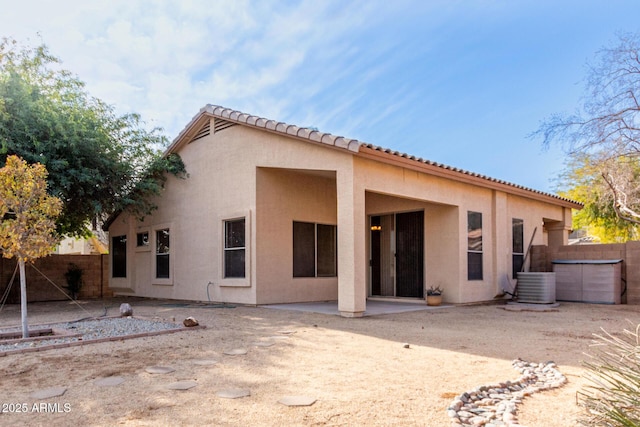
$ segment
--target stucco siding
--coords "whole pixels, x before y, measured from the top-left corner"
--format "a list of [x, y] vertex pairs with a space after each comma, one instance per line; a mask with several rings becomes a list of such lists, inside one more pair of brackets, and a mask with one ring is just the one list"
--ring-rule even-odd
[[[511, 286], [512, 244], [512, 218], [524, 219], [524, 236], [527, 243], [534, 228], [539, 224], [534, 244], [544, 244], [547, 240], [547, 233], [542, 225], [545, 220], [564, 221], [568, 209], [548, 203], [527, 199], [502, 192], [446, 179], [366, 159], [356, 159], [357, 177], [368, 192], [367, 201], [367, 214], [399, 212], [415, 209], [425, 209], [425, 286], [440, 286], [445, 288], [444, 300], [448, 302], [461, 303], [490, 300], [503, 289]], [[482, 213], [483, 269], [483, 280], [467, 280], [467, 215], [469, 211]]]
[[330, 225], [337, 225], [337, 209], [335, 172], [325, 172], [315, 171], [307, 173], [283, 169], [259, 168], [257, 175], [257, 259], [257, 303], [262, 304], [285, 302], [298, 302], [332, 300], [337, 300], [338, 277], [293, 278], [293, 221], [297, 221]]
[[[197, 140], [176, 144], [188, 171], [187, 179], [168, 178], [164, 192], [156, 201], [158, 209], [141, 222], [122, 214], [110, 226], [110, 236], [127, 235], [127, 278], [111, 278], [110, 285], [116, 293], [149, 297], [251, 304], [338, 300], [341, 314], [359, 316], [366, 309], [366, 297], [371, 295], [370, 238], [369, 219], [372, 215], [393, 214], [418, 210], [424, 212], [424, 287], [437, 286], [444, 288], [444, 302], [463, 303], [489, 300], [512, 283], [512, 218], [524, 220], [525, 245], [537, 226], [534, 244], [544, 244], [565, 239], [571, 218], [570, 208], [549, 202], [514, 195], [497, 188], [431, 174], [405, 162], [385, 163], [382, 157], [369, 157], [325, 143], [297, 139], [277, 132], [235, 124], [217, 132], [211, 122], [212, 133]], [[338, 277], [293, 277], [293, 221], [337, 226]], [[224, 278], [225, 220], [245, 218], [245, 278]], [[482, 213], [482, 280], [468, 280], [468, 211]], [[170, 278], [156, 279], [156, 231], [170, 229]], [[149, 246], [136, 245], [136, 233], [149, 233]]]

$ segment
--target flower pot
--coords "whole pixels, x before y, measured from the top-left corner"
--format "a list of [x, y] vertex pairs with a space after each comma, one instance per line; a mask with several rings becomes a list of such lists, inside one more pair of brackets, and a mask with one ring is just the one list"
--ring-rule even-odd
[[441, 305], [442, 301], [442, 295], [427, 295], [427, 297], [426, 301], [428, 306], [437, 306]]

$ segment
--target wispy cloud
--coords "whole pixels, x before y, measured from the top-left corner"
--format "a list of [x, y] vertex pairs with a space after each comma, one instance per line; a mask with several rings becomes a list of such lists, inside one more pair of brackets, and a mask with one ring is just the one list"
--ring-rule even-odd
[[[161, 126], [172, 139], [204, 104], [213, 103], [303, 126], [314, 126], [326, 131], [388, 147], [532, 186], [547, 187], [546, 178], [530, 179], [525, 172], [533, 142], [523, 140], [545, 114], [573, 107], [579, 94], [575, 84], [582, 76], [584, 60], [613, 37], [615, 30], [636, 29], [640, 4], [633, 0], [620, 0], [607, 6], [575, 0], [557, 3], [525, 0], [519, 2], [468, 0], [390, 1], [380, 0], [283, 0], [181, 0], [104, 0], [26, 1], [0, 0], [0, 34], [33, 44], [45, 42], [65, 66], [86, 82], [89, 93], [115, 106], [119, 112], [139, 112], [151, 126]], [[560, 168], [561, 160], [549, 153], [542, 163]], [[491, 152], [514, 153], [508, 161], [497, 162]], [[528, 144], [528, 151], [516, 147]]]

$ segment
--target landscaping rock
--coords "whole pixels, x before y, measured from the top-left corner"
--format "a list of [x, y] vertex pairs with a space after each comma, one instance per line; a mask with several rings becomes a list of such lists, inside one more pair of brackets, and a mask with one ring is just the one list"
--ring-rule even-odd
[[508, 381], [497, 384], [478, 387], [474, 390], [466, 392], [455, 398], [447, 409], [447, 414], [451, 418], [452, 426], [502, 426], [515, 427], [519, 425], [516, 417], [517, 405], [522, 402], [522, 398], [536, 392], [559, 387], [566, 383], [566, 377], [557, 370], [557, 366], [554, 362], [538, 363], [530, 363], [517, 359], [512, 362], [514, 368], [521, 372], [521, 376], [516, 382]]
[[199, 322], [193, 317], [186, 317], [188, 318], [184, 319], [183, 324], [186, 327], [191, 327], [198, 326], [199, 324]]
[[121, 317], [126, 317], [131, 316], [133, 315], [133, 311], [131, 305], [127, 303], [122, 303], [120, 306], [120, 313]]

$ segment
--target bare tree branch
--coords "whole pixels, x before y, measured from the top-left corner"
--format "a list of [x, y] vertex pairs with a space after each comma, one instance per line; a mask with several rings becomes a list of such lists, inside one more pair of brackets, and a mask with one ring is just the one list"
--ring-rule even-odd
[[548, 146], [553, 143], [561, 143], [570, 158], [578, 161], [572, 163], [584, 168], [585, 162], [589, 165], [583, 172], [589, 169], [597, 178], [591, 192], [590, 200], [580, 200], [586, 204], [591, 203], [610, 207], [593, 210], [614, 213], [621, 219], [636, 224], [640, 223], [640, 126], [640, 33], [619, 35], [618, 45], [601, 49], [596, 56], [596, 61], [588, 66], [589, 71], [585, 81], [585, 94], [579, 109], [572, 115], [553, 114], [531, 136], [542, 137], [543, 146]]

